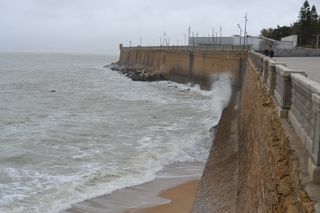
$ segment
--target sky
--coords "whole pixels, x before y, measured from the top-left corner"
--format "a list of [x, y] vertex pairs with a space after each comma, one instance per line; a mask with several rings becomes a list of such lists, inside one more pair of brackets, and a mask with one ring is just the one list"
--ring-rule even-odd
[[[160, 37], [165, 31], [172, 44], [185, 44], [185, 35], [189, 26], [195, 35], [207, 36], [212, 34], [213, 29], [220, 34], [219, 30], [222, 26], [222, 36], [228, 36], [240, 33], [237, 24], [244, 28], [244, 15], [248, 13], [247, 33], [253, 36], [259, 35], [262, 28], [288, 25], [298, 19], [298, 14], [304, 0], [196, 0], [164, 0], [160, 1], [142, 0], [0, 0], [0, 52], [15, 52], [19, 51], [42, 52], [83, 52], [117, 54], [119, 43], [136, 45], [140, 44], [140, 38], [143, 46], [160, 44]], [[320, 0], [309, 0], [310, 5], [315, 4], [320, 11]]]

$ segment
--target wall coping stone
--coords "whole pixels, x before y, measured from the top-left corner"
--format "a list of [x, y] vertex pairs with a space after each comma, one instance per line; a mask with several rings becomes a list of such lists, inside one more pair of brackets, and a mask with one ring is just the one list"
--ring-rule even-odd
[[273, 60], [271, 61], [270, 59], [269, 63], [269, 67], [270, 66], [282, 65], [286, 67], [288, 66], [286, 64], [282, 62], [278, 62]]
[[285, 77], [290, 77], [290, 74], [293, 73], [299, 73], [305, 75], [307, 74], [304, 71], [300, 70], [291, 69], [287, 67], [280, 64], [279, 64], [277, 65], [276, 66], [276, 71], [279, 72], [280, 76]]
[[312, 101], [315, 102], [315, 103], [320, 105], [320, 95], [318, 94], [312, 94]]
[[291, 78], [303, 85], [304, 85], [313, 93], [320, 94], [320, 84], [317, 82], [308, 78], [307, 77], [307, 76], [299, 74], [295, 74], [291, 73]]
[[264, 62], [271, 60], [273, 60], [273, 59], [267, 56], [264, 56], [263, 59]]

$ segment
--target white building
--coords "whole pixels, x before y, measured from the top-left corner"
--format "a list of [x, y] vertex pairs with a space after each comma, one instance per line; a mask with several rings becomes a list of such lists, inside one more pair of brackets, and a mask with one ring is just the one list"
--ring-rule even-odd
[[298, 36], [296, 35], [292, 35], [285, 37], [281, 38], [281, 41], [290, 42], [291, 42], [294, 47], [297, 46], [298, 38]]
[[[259, 51], [263, 51], [265, 49], [272, 49], [270, 48], [284, 50], [293, 49], [296, 47], [297, 43], [297, 35], [293, 35], [291, 36], [285, 37], [280, 40], [282, 41], [279, 41], [261, 36], [262, 37], [256, 37], [248, 36], [246, 39], [246, 44], [248, 45], [252, 45], [253, 50]], [[189, 45], [193, 46], [212, 45], [243, 45], [244, 43], [244, 37], [240, 37], [239, 35], [234, 35], [236, 36], [228, 37], [190, 37], [189, 41]]]
[[[228, 37], [190, 37], [189, 41], [189, 45], [193, 46], [210, 45], [243, 45], [244, 43], [244, 37], [239, 38], [241, 37], [238, 35], [234, 35], [236, 36]], [[260, 50], [260, 43], [261, 39], [257, 37], [247, 37], [246, 40], [246, 44], [248, 45], [252, 45], [253, 49], [256, 50]]]

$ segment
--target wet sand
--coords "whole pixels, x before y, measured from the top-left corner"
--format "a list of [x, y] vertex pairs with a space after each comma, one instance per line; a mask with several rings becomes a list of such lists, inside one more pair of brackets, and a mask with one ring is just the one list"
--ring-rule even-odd
[[170, 189], [162, 191], [158, 196], [169, 200], [172, 201], [168, 204], [161, 205], [149, 208], [141, 209], [131, 209], [126, 211], [125, 213], [179, 213], [187, 213], [191, 211], [192, 205], [195, 195], [198, 184], [198, 181], [191, 181], [189, 182]]
[[[115, 191], [115, 192], [84, 201], [73, 205], [68, 209], [61, 212], [64, 213], [122, 213], [126, 212], [131, 213], [136, 212], [141, 213], [155, 212], [152, 207], [161, 206], [159, 212], [172, 212], [168, 210], [162, 210], [163, 206], [168, 209], [173, 207], [174, 212], [180, 213], [181, 212], [190, 212], [197, 184], [200, 179], [204, 167], [204, 163], [179, 163], [167, 167], [158, 174], [156, 179], [152, 181], [143, 184], [130, 187]], [[181, 209], [183, 211], [177, 211], [177, 209]], [[149, 208], [153, 209], [149, 212]], [[185, 211], [184, 209], [189, 209]]]

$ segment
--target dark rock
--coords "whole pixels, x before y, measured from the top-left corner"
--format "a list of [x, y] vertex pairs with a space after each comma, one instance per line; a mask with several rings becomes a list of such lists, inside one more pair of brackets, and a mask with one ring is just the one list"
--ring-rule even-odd
[[160, 73], [153, 73], [144, 69], [135, 67], [130, 67], [122, 66], [116, 63], [112, 63], [109, 67], [111, 70], [116, 71], [117, 71], [123, 74], [134, 81], [151, 81], [166, 80], [164, 76]]
[[217, 127], [217, 125], [212, 126], [209, 130], [209, 132], [213, 134], [213, 132], [214, 134]]
[[55, 93], [57, 91], [55, 90], [51, 90], [50, 93]]

